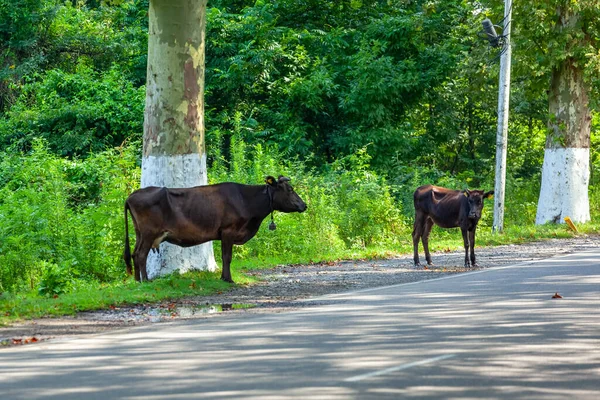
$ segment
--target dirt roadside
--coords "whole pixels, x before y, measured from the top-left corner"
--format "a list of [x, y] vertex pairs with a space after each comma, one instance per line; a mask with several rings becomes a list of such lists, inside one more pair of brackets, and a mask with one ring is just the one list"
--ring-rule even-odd
[[[463, 251], [437, 252], [432, 255], [435, 267], [427, 269], [415, 268], [411, 256], [372, 261], [348, 261], [309, 265], [282, 266], [269, 270], [256, 270], [248, 272], [260, 279], [259, 283], [246, 286], [235, 286], [219, 295], [191, 297], [172, 302], [149, 305], [140, 305], [93, 312], [82, 312], [73, 317], [36, 319], [0, 329], [0, 349], [12, 346], [98, 333], [124, 327], [152, 324], [180, 319], [203, 318], [214, 318], [227, 314], [280, 312], [322, 304], [321, 300], [309, 300], [325, 295], [367, 288], [420, 281], [469, 271], [462, 267], [464, 255]], [[525, 262], [596, 248], [600, 245], [600, 236], [593, 235], [566, 239], [555, 239], [519, 245], [509, 245], [475, 249], [481, 269]]]

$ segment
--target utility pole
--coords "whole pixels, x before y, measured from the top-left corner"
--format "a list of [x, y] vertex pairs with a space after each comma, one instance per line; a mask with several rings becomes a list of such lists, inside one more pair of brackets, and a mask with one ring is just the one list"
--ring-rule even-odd
[[506, 171], [507, 147], [508, 121], [509, 111], [510, 78], [511, 66], [511, 41], [510, 37], [512, 6], [512, 0], [505, 0], [504, 25], [502, 34], [505, 38], [506, 42], [506, 50], [502, 53], [500, 63], [499, 91], [498, 106], [498, 121], [496, 143], [496, 162], [495, 179], [494, 202], [494, 210], [493, 233], [501, 233], [503, 230]]

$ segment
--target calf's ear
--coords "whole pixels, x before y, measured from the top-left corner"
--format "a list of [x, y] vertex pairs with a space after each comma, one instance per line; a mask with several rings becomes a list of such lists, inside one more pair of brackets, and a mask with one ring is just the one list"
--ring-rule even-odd
[[490, 191], [486, 192], [483, 196], [484, 199], [491, 198], [493, 197], [494, 193], [493, 189], [492, 191]]
[[274, 177], [270, 176], [267, 176], [265, 180], [265, 182], [269, 185], [274, 186], [276, 185], [276, 181]]

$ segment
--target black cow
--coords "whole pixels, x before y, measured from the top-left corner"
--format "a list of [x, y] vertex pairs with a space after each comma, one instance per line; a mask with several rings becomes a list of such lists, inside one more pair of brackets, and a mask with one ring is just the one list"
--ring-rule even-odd
[[193, 246], [213, 240], [220, 240], [222, 251], [222, 270], [221, 279], [228, 282], [233, 282], [230, 271], [233, 244], [242, 245], [255, 236], [263, 220], [275, 210], [283, 212], [304, 212], [307, 207], [303, 200], [295, 193], [289, 182], [289, 178], [280, 176], [277, 180], [270, 176], [266, 178], [266, 185], [246, 185], [235, 183], [225, 183], [187, 188], [147, 187], [136, 191], [129, 196], [125, 203], [125, 242], [124, 259], [127, 266], [127, 272], [131, 274], [131, 258], [128, 231], [127, 210], [131, 213], [136, 235], [136, 242], [133, 254], [133, 260], [136, 280], [147, 280], [146, 262], [150, 249], [158, 251], [160, 243], [164, 241], [183, 247]]
[[[485, 192], [481, 190], [469, 190], [459, 191], [431, 185], [426, 185], [418, 188], [414, 193], [415, 221], [412, 235], [414, 251], [414, 260], [415, 266], [420, 266], [418, 251], [419, 242], [422, 238], [427, 264], [432, 265], [431, 257], [428, 246], [429, 235], [434, 223], [443, 228], [449, 228], [460, 227], [463, 236], [465, 252], [465, 267], [477, 267], [474, 250], [476, 228], [483, 208], [483, 200], [492, 196], [494, 191]], [[470, 251], [470, 264], [469, 261], [469, 249]]]

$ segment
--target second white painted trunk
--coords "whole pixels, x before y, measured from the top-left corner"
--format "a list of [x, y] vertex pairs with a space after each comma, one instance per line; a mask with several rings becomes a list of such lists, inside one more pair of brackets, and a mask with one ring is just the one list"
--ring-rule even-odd
[[564, 223], [564, 218], [568, 216], [575, 222], [585, 222], [590, 220], [588, 189], [589, 183], [589, 148], [546, 148], [543, 165], [541, 190], [537, 209], [536, 224], [543, 224], [548, 222], [559, 223]]
[[[184, 154], [186, 155], [152, 156], [144, 157], [142, 161], [142, 187], [154, 186], [165, 187], [191, 187], [207, 184], [206, 165], [206, 156], [197, 154]], [[214, 271], [217, 267], [214, 258], [212, 241], [196, 246], [185, 248], [163, 242], [158, 253], [150, 251], [147, 261], [147, 270], [149, 279], [168, 274], [176, 271], [185, 272], [193, 269]]]

